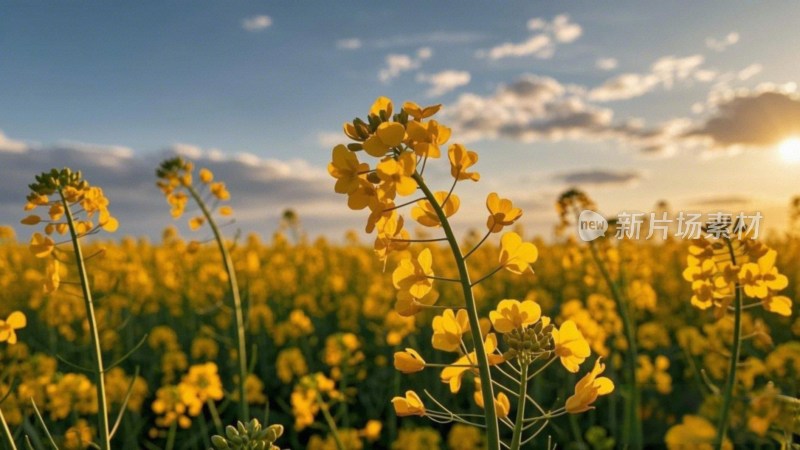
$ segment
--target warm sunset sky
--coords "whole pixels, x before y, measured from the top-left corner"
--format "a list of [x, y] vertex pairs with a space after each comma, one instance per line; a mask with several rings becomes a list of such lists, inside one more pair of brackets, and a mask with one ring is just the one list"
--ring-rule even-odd
[[799, 2], [530, 2], [348, 2], [184, 1], [180, 2], [12, 1], [0, 5], [0, 223], [18, 223], [27, 186], [37, 172], [64, 165], [83, 170], [90, 181], [104, 187], [121, 224], [120, 233], [157, 236], [170, 219], [167, 206], [153, 183], [153, 170], [162, 157], [178, 151], [211, 168], [229, 185], [241, 230], [270, 234], [284, 208], [295, 208], [308, 232], [339, 238], [346, 228], [363, 227], [364, 213], [348, 211], [326, 171], [332, 146], [343, 141], [341, 123], [364, 114], [377, 96], [444, 104], [441, 121], [454, 127], [453, 141], [461, 141], [480, 154], [481, 183], [461, 191], [464, 224], [481, 225], [485, 194], [494, 190], [524, 206], [527, 227], [547, 236], [556, 217], [552, 203], [563, 189], [576, 185], [588, 190], [608, 216], [622, 209], [650, 211], [657, 200], [667, 199], [674, 210], [762, 210], [765, 225], [783, 225], [790, 196], [800, 194], [800, 145], [779, 147], [800, 132]]

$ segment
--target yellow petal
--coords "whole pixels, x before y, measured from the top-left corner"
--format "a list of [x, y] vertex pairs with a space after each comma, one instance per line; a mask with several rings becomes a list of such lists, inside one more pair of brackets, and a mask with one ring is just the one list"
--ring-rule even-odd
[[13, 329], [19, 329], [24, 328], [27, 324], [27, 320], [25, 315], [22, 312], [16, 311], [11, 313], [6, 321], [11, 327]]

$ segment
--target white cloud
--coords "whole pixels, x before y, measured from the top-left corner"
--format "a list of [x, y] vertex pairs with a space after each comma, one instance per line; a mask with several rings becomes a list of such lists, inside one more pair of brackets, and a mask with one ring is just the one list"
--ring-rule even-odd
[[359, 38], [349, 38], [343, 39], [337, 41], [336, 45], [338, 49], [349, 50], [355, 50], [361, 48], [363, 44]]
[[578, 39], [582, 34], [582, 29], [580, 25], [571, 21], [568, 15], [561, 14], [555, 17], [551, 23], [539, 18], [530, 19], [527, 25], [528, 29], [535, 32], [522, 42], [506, 42], [498, 45], [488, 50], [479, 50], [475, 56], [495, 60], [510, 57], [517, 57], [532, 56], [544, 59], [552, 57], [558, 43], [569, 43]]
[[417, 74], [417, 82], [430, 84], [431, 88], [427, 91], [427, 95], [431, 97], [439, 96], [449, 92], [459, 87], [467, 85], [471, 79], [470, 73], [466, 71], [448, 70], [432, 74]]
[[249, 17], [242, 20], [241, 24], [243, 29], [250, 32], [259, 32], [271, 26], [273, 22], [270, 16], [264, 15], [257, 15], [255, 16]]
[[678, 82], [688, 82], [693, 81], [712, 82], [716, 77], [716, 72], [701, 68], [705, 59], [700, 53], [685, 57], [665, 56], [652, 63], [649, 73], [625, 73], [614, 77], [606, 81], [601, 85], [590, 90], [588, 96], [590, 100], [602, 102], [628, 99], [641, 96], [659, 87], [670, 89]]
[[410, 71], [415, 70], [421, 67], [423, 61], [429, 59], [432, 55], [432, 50], [426, 46], [418, 49], [415, 56], [404, 54], [390, 54], [385, 57], [385, 67], [379, 71], [378, 76], [380, 82], [387, 83], [401, 74]]
[[608, 71], [615, 70], [618, 66], [618, 60], [614, 58], [598, 58], [595, 63], [597, 68], [601, 70]]
[[457, 101], [445, 109], [446, 119], [463, 142], [491, 139], [505, 139], [524, 142], [571, 140], [590, 141], [613, 140], [638, 148], [644, 153], [650, 155], [662, 155], [672, 149], [667, 144], [670, 138], [679, 135], [689, 126], [682, 120], [668, 121], [656, 127], [646, 127], [643, 121], [635, 119], [615, 120], [613, 110], [586, 102], [585, 91], [578, 86], [565, 85], [553, 78], [534, 75], [525, 75], [508, 85], [502, 85], [493, 93], [485, 96], [469, 93], [461, 94]]
[[763, 68], [762, 64], [755, 63], [746, 67], [738, 72], [737, 77], [740, 81], [745, 81], [757, 75], [762, 72]]
[[736, 32], [731, 32], [722, 38], [718, 38], [710, 37], [706, 38], [705, 43], [708, 48], [719, 52], [723, 51], [729, 47], [737, 43], [740, 39], [740, 35]]
[[582, 34], [582, 27], [576, 23], [570, 21], [569, 16], [563, 14], [555, 17], [550, 27], [550, 29], [554, 36], [556, 41], [562, 43], [569, 43], [578, 39]]
[[0, 131], [0, 152], [17, 153], [25, 151], [28, 146], [27, 144], [21, 141], [12, 140], [5, 135], [1, 129]]
[[339, 144], [342, 144], [346, 140], [344, 136], [341, 132], [321, 132], [317, 134], [316, 139], [319, 146], [323, 148], [330, 149], [334, 147]]

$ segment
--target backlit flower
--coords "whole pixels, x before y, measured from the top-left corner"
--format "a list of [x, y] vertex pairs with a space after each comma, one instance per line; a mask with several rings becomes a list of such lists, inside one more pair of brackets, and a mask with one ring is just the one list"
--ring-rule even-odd
[[367, 139], [363, 145], [365, 151], [370, 155], [376, 157], [382, 157], [391, 149], [400, 145], [404, 139], [406, 131], [402, 124], [395, 122], [383, 122], [378, 127], [374, 134]]
[[520, 274], [528, 269], [538, 258], [538, 251], [535, 245], [527, 242], [523, 242], [521, 237], [516, 232], [508, 232], [502, 236], [501, 241], [500, 263], [508, 270], [513, 273]]
[[477, 172], [468, 172], [466, 171], [478, 161], [478, 156], [476, 152], [467, 150], [462, 144], [456, 144], [449, 145], [448, 152], [448, 156], [451, 166], [451, 176], [458, 180], [467, 180], [478, 181], [481, 175]]
[[452, 309], [446, 309], [441, 316], [434, 317], [432, 324], [433, 331], [432, 344], [435, 349], [450, 352], [455, 352], [459, 350], [462, 340], [461, 336], [469, 330], [469, 322], [467, 310], [459, 309], [456, 314]]
[[507, 333], [516, 329], [520, 329], [537, 322], [541, 316], [541, 308], [538, 304], [531, 300], [520, 301], [511, 299], [501, 300], [496, 309], [490, 312], [489, 316], [495, 330], [500, 333]]
[[431, 290], [433, 282], [429, 277], [433, 276], [432, 261], [432, 256], [430, 250], [426, 248], [420, 252], [416, 259], [407, 258], [400, 261], [398, 266], [393, 273], [392, 280], [395, 288], [407, 292], [416, 298], [422, 298]]
[[389, 157], [385, 158], [376, 167], [377, 174], [381, 181], [380, 189], [384, 191], [389, 199], [394, 199], [396, 195], [406, 196], [415, 192], [417, 188], [417, 183], [412, 177], [416, 168], [416, 161], [413, 153], [405, 152], [396, 159]]
[[553, 329], [552, 334], [555, 346], [555, 353], [560, 359], [562, 364], [569, 372], [576, 373], [579, 369], [579, 365], [585, 361], [591, 354], [589, 345], [575, 324], [572, 320], [568, 320], [563, 323], [559, 329]]
[[513, 206], [512, 202], [507, 199], [501, 198], [495, 193], [491, 193], [487, 196], [486, 205], [490, 215], [487, 221], [487, 227], [491, 233], [499, 233], [505, 226], [509, 226], [516, 222], [522, 215], [522, 210]]
[[[472, 368], [477, 368], [477, 360], [475, 350], [461, 357], [452, 364], [443, 369], [440, 377], [443, 382], [449, 384], [452, 393], [456, 393], [460, 390], [464, 374]], [[490, 366], [502, 363], [504, 360], [502, 356], [496, 353], [497, 347], [497, 336], [493, 333], [489, 333], [486, 337], [483, 345]]]
[[602, 358], [598, 358], [592, 371], [586, 374], [575, 386], [574, 394], [568, 398], [565, 405], [566, 411], [572, 414], [580, 413], [594, 408], [592, 405], [599, 396], [611, 393], [614, 389], [614, 384], [608, 377], [597, 377], [604, 371], [605, 366], [601, 361]]
[[355, 153], [349, 150], [343, 145], [337, 145], [332, 152], [332, 161], [328, 166], [328, 171], [330, 175], [337, 179], [334, 189], [336, 193], [347, 194], [351, 194], [359, 187], [362, 173], [370, 169], [366, 163], [359, 163], [358, 159]]
[[418, 121], [432, 116], [437, 113], [440, 109], [442, 105], [438, 104], [424, 107], [425, 108], [421, 107], [413, 102], [408, 101], [403, 104], [402, 109], [407, 112], [409, 116]]
[[[436, 227], [441, 225], [439, 218], [430, 201], [426, 200], [420, 200], [417, 204], [411, 211], [411, 217], [424, 226], [431, 227]], [[439, 191], [434, 193], [435, 200], [441, 207], [446, 217], [450, 217], [456, 213], [460, 206], [460, 200], [457, 195], [443, 191]]]

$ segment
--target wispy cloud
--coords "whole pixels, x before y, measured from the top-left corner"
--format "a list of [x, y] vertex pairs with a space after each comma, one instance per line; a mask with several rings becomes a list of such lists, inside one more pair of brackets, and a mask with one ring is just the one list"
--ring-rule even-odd
[[386, 83], [397, 77], [402, 73], [418, 69], [421, 67], [423, 61], [429, 59], [432, 55], [432, 50], [428, 47], [423, 47], [417, 50], [416, 55], [398, 54], [390, 54], [385, 57], [385, 66], [378, 72], [378, 77], [381, 82]]
[[720, 52], [724, 51], [729, 47], [737, 43], [740, 39], [740, 35], [736, 32], [732, 32], [721, 38], [708, 37], [705, 41], [705, 44], [707, 48]]
[[506, 42], [486, 50], [480, 50], [475, 54], [479, 57], [494, 60], [511, 57], [519, 57], [532, 56], [544, 59], [552, 57], [558, 44], [570, 43], [578, 39], [582, 34], [582, 28], [579, 24], [572, 22], [568, 15], [563, 14], [557, 16], [550, 22], [540, 18], [534, 18], [528, 21], [527, 27], [532, 33], [526, 40], [519, 42]]
[[338, 49], [347, 50], [355, 50], [360, 48], [363, 46], [363, 42], [358, 38], [347, 38], [345, 39], [341, 39], [337, 41], [336, 46]]
[[601, 70], [608, 71], [615, 70], [618, 66], [618, 60], [614, 58], [605, 57], [607, 58], [598, 58], [595, 63], [596, 67]]
[[573, 171], [556, 175], [553, 179], [567, 184], [583, 186], [585, 185], [600, 186], [611, 186], [632, 185], [642, 179], [642, 175], [638, 172], [632, 171], [622, 171], [599, 169], [593, 169], [591, 170], [583, 170]]
[[700, 69], [705, 60], [704, 55], [697, 54], [685, 57], [666, 56], [658, 59], [652, 64], [649, 72], [643, 73], [625, 73], [609, 79], [601, 85], [592, 89], [589, 93], [589, 99], [594, 101], [603, 102], [629, 99], [647, 94], [657, 88], [670, 89], [678, 82], [690, 82], [694, 81], [709, 82], [715, 78], [716, 72], [710, 70]]
[[437, 44], [441, 45], [464, 44], [471, 44], [486, 39], [486, 35], [474, 32], [458, 32], [439, 31], [430, 33], [408, 34], [366, 40], [364, 44], [375, 48], [382, 49], [401, 47], [427, 46]]
[[258, 32], [262, 31], [271, 26], [273, 22], [270, 16], [264, 15], [258, 15], [249, 17], [242, 20], [241, 25], [244, 30], [251, 32]]
[[432, 74], [417, 74], [417, 81], [421, 83], [425, 83], [431, 86], [426, 95], [430, 97], [436, 97], [452, 91], [457, 88], [468, 84], [471, 79], [470, 73], [466, 71], [448, 70]]

